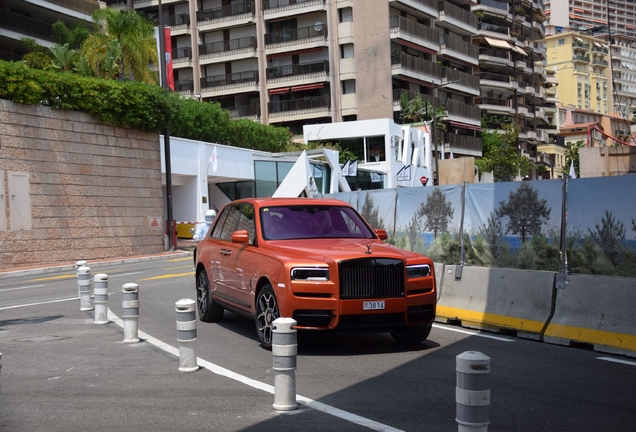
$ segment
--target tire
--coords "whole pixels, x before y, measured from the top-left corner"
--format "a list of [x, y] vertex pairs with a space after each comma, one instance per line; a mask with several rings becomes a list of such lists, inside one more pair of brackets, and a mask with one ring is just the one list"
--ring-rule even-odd
[[204, 322], [213, 322], [220, 321], [222, 318], [225, 310], [211, 298], [210, 291], [210, 286], [206, 272], [203, 268], [197, 275], [197, 281], [196, 285], [197, 295], [197, 308], [200, 320]]
[[402, 329], [394, 331], [390, 333], [393, 338], [397, 342], [401, 344], [416, 344], [425, 341], [428, 337], [432, 328], [432, 324], [421, 326], [414, 326], [406, 327]]
[[256, 300], [256, 314], [255, 321], [257, 333], [261, 346], [267, 350], [271, 350], [273, 333], [273, 321], [280, 317], [278, 305], [272, 286], [268, 284], [261, 289]]

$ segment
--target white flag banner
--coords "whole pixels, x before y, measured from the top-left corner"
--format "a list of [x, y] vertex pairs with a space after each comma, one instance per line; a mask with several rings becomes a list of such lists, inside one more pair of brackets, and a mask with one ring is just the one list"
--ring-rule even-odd
[[341, 169], [341, 172], [343, 176], [347, 176], [349, 175], [350, 163], [351, 163], [350, 158], [343, 166]]
[[213, 151], [208, 163], [208, 169], [211, 164], [212, 166], [212, 172], [216, 172], [218, 168], [218, 161], [217, 146], [213, 146]]
[[572, 159], [570, 168], [569, 173], [570, 178], [574, 179], [576, 178], [576, 174], [573, 162], [573, 160]]
[[358, 161], [356, 160], [350, 164], [349, 171], [349, 176], [356, 177], [357, 175]]

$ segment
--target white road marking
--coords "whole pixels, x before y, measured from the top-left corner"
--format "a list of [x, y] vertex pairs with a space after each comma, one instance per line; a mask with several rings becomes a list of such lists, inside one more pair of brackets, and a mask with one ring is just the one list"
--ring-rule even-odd
[[29, 286], [10, 288], [0, 289], [0, 292], [10, 291], [17, 290], [28, 289], [42, 287], [46, 286], [44, 285], [31, 285], [33, 286]]
[[0, 310], [5, 310], [18, 308], [25, 307], [42, 305], [52, 303], [56, 303], [61, 302], [78, 300], [80, 298], [78, 297], [74, 297], [72, 298], [62, 299], [43, 302], [34, 303], [17, 305], [0, 308]]
[[[347, 412], [300, 395], [296, 395], [296, 400], [305, 406], [376, 431], [387, 432], [403, 432], [402, 430]], [[249, 386], [274, 395], [274, 386], [266, 384], [234, 372], [205, 360], [197, 357], [197, 364], [201, 367], [205, 368], [218, 375], [224, 376]], [[165, 351], [178, 357], [179, 355], [179, 349], [168, 344], [142, 331], [138, 330], [138, 336], [155, 346]], [[108, 309], [108, 320], [123, 328], [124, 324], [122, 320]]]
[[606, 361], [624, 364], [632, 366], [636, 366], [636, 362], [634, 361], [629, 361], [615, 358], [607, 357], [598, 357], [595, 359]]
[[132, 272], [130, 273], [118, 274], [108, 275], [110, 280], [110, 278], [126, 276], [140, 274], [144, 273], [142, 272]]
[[515, 340], [507, 338], [486, 334], [478, 331], [474, 331], [463, 329], [458, 328], [450, 326], [444, 326], [437, 324], [433, 324], [433, 327], [438, 329], [450, 331], [486, 338], [492, 339], [504, 342], [515, 342]]

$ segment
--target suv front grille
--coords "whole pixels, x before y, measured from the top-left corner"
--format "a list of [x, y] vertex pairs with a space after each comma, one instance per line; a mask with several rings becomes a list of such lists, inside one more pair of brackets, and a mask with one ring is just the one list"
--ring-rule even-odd
[[346, 299], [384, 298], [399, 297], [404, 297], [404, 265], [401, 260], [384, 258], [364, 258], [354, 260], [344, 261], [339, 264], [340, 284], [340, 299]]

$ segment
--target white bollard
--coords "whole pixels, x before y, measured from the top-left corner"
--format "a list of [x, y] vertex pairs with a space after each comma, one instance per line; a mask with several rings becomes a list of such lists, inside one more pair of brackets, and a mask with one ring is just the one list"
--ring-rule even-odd
[[77, 280], [79, 292], [80, 304], [80, 311], [88, 311], [93, 310], [93, 307], [91, 299], [91, 279], [90, 268], [86, 266], [83, 266], [77, 269]]
[[[76, 262], [74, 268], [76, 272], [82, 267], [87, 266], [87, 262], [83, 260], [81, 260]], [[80, 286], [78, 280], [78, 296], [82, 295], [81, 294]]]
[[468, 351], [456, 356], [456, 373], [457, 377], [456, 396], [456, 421], [458, 425], [458, 432], [487, 432], [489, 423], [490, 391], [490, 358], [480, 352]]
[[94, 308], [95, 312], [94, 317], [94, 324], [108, 324], [108, 319], [107, 305], [108, 301], [108, 275], [104, 274], [99, 274], [94, 276]]
[[297, 367], [297, 331], [293, 328], [298, 322], [291, 318], [278, 318], [273, 323], [273, 337], [272, 342], [273, 368], [275, 372], [274, 386], [275, 388], [273, 408], [278, 411], [290, 411], [298, 408], [296, 397], [295, 371]]
[[122, 286], [122, 299], [123, 315], [122, 315], [124, 327], [124, 343], [136, 343], [140, 341], [138, 337], [138, 329], [139, 307], [138, 293], [139, 293], [138, 285], [134, 283], [129, 283]]
[[197, 336], [196, 313], [196, 301], [189, 299], [181, 299], [175, 303], [177, 334], [177, 339], [179, 343], [180, 364], [179, 371], [184, 372], [194, 372], [198, 370], [197, 358], [195, 348]]

